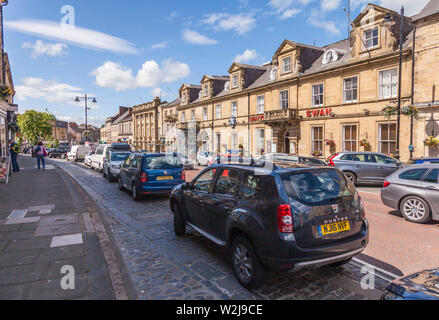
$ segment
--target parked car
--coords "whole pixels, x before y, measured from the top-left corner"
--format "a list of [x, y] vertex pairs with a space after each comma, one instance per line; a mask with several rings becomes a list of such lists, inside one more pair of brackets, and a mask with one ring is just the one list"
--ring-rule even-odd
[[184, 167], [184, 170], [193, 170], [195, 166], [194, 161], [189, 156], [182, 153], [177, 153], [177, 156], [180, 160]]
[[368, 224], [361, 199], [354, 186], [339, 169], [328, 167], [315, 167], [307, 165], [290, 163], [287, 169], [275, 164], [272, 170], [264, 170], [264, 163], [258, 165], [225, 164], [215, 164], [201, 171], [194, 180], [173, 188], [170, 198], [170, 206], [174, 216], [174, 230], [177, 236], [184, 236], [187, 225], [217, 244], [228, 249], [232, 262], [234, 272], [239, 282], [247, 288], [255, 288], [261, 285], [264, 281], [267, 270], [299, 270], [305, 267], [328, 265], [337, 266], [349, 262], [351, 258], [364, 250], [368, 243]]
[[67, 153], [69, 150], [68, 148], [62, 147], [55, 147], [57, 148], [52, 148], [48, 150], [47, 150], [49, 159], [50, 158], [60, 158], [64, 159], [67, 157]]
[[397, 210], [409, 221], [417, 223], [426, 223], [432, 219], [439, 220], [439, 183], [438, 179], [439, 171], [439, 165], [431, 164], [421, 164], [419, 165], [413, 165], [405, 167], [397, 171], [385, 180], [381, 193], [382, 202], [389, 207]]
[[85, 157], [86, 154], [90, 152], [90, 147], [87, 145], [74, 145], [76, 146], [72, 146], [70, 150], [67, 154], [67, 160], [76, 162], [77, 161], [84, 161]]
[[186, 178], [184, 169], [179, 157], [175, 154], [146, 154], [132, 153], [120, 167], [120, 173], [118, 181], [118, 185], [120, 190], [126, 189], [131, 191], [132, 197], [135, 201], [141, 200], [145, 195], [162, 194], [169, 194], [174, 187], [185, 182]]
[[385, 300], [439, 300], [439, 268], [436, 269], [420, 271], [407, 276], [402, 277], [391, 282], [387, 287], [385, 292], [380, 299]]
[[398, 160], [383, 154], [368, 152], [342, 152], [333, 155], [327, 159], [327, 164], [330, 166], [334, 166], [344, 172], [348, 179], [354, 183], [382, 183], [386, 177], [390, 175], [401, 167], [402, 163]]
[[122, 165], [131, 153], [130, 151], [111, 151], [109, 153], [109, 157], [104, 159], [103, 170], [103, 176], [108, 178], [109, 182], [117, 181], [118, 178], [120, 173], [120, 165]]
[[255, 159], [262, 160], [264, 160], [276, 162], [281, 162], [285, 161], [288, 162], [303, 163], [319, 165], [327, 165], [324, 161], [317, 158], [312, 157], [294, 156], [286, 154], [278, 153], [274, 153], [272, 154], [268, 154], [261, 156]]
[[213, 159], [214, 155], [214, 153], [212, 152], [201, 150], [197, 153], [197, 157], [196, 159], [197, 165], [201, 165], [205, 166], [209, 165], [209, 162]]
[[96, 152], [92, 150], [90, 150], [85, 156], [84, 160], [84, 164], [89, 167], [91, 167], [91, 159], [92, 155]]
[[95, 152], [91, 157], [91, 168], [95, 169], [101, 172], [103, 172], [104, 162], [105, 159], [109, 157], [109, 153], [112, 151], [129, 151], [130, 149], [130, 145], [128, 144], [118, 143], [115, 143], [111, 144], [102, 144], [97, 146], [95, 150]]
[[439, 164], [439, 158], [419, 158], [417, 159], [411, 159], [405, 163], [405, 165], [420, 164], [426, 163], [435, 164]]

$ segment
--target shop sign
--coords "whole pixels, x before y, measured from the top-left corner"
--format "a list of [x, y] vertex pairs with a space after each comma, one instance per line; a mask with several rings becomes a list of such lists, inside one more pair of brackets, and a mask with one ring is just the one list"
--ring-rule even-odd
[[254, 116], [250, 116], [249, 121], [252, 122], [259, 122], [264, 120], [264, 115], [262, 114], [260, 115]]
[[323, 117], [330, 116], [332, 112], [332, 108], [324, 108], [320, 109], [306, 110], [306, 117], [309, 118]]

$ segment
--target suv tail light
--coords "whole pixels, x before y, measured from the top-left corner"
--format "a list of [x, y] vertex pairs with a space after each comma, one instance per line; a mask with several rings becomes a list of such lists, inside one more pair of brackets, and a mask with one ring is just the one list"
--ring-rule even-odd
[[148, 180], [147, 173], [145, 172], [143, 172], [140, 177], [140, 181], [143, 183], [147, 182]]
[[384, 188], [388, 187], [391, 183], [387, 181], [384, 181], [383, 188]]
[[334, 154], [327, 159], [327, 164], [330, 166], [335, 166], [334, 161], [333, 163], [333, 159], [339, 154]]
[[186, 177], [184, 169], [181, 173], [181, 180], [186, 181]]
[[293, 219], [291, 211], [291, 206], [288, 204], [282, 204], [278, 206], [277, 214], [278, 228], [280, 232], [285, 233], [293, 233]]

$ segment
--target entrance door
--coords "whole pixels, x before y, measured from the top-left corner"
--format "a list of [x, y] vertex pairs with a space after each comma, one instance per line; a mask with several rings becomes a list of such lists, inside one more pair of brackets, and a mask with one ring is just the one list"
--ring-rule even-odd
[[289, 154], [290, 154], [290, 145], [289, 132], [286, 132], [284, 142], [284, 153]]

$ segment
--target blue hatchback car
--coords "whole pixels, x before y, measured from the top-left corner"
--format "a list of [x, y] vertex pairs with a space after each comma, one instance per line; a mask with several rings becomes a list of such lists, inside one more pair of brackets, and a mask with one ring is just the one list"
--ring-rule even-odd
[[174, 187], [185, 182], [185, 172], [182, 164], [176, 153], [166, 153], [148, 154], [134, 153], [127, 158], [120, 168], [120, 174], [118, 184], [120, 190], [126, 189], [131, 191], [132, 197], [135, 201], [141, 200], [143, 196], [147, 195], [162, 194], [169, 194]]
[[439, 158], [419, 158], [415, 159], [411, 159], [408, 161], [407, 161], [406, 165], [419, 164], [429, 163], [434, 164], [439, 164]]

